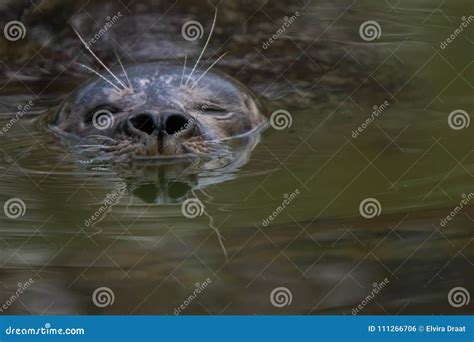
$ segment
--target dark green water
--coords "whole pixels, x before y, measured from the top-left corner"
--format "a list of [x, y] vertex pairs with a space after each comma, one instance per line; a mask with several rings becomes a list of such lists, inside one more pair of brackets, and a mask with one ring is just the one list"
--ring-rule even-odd
[[[13, 219], [0, 211], [0, 303], [11, 301], [4, 314], [172, 314], [209, 278], [211, 283], [187, 304], [182, 314], [349, 314], [366, 300], [359, 314], [472, 314], [472, 303], [457, 308], [449, 304], [448, 292], [458, 286], [473, 294], [474, 168], [472, 111], [474, 21], [471, 1], [399, 1], [396, 5], [378, 1], [302, 2], [225, 2], [220, 5], [215, 32], [203, 63], [208, 66], [221, 52], [230, 51], [217, 68], [239, 79], [263, 98], [270, 113], [281, 108], [291, 114], [292, 126], [281, 131], [269, 126], [244, 166], [187, 172], [184, 164], [165, 166], [93, 164], [83, 154], [66, 148], [34, 122], [40, 114], [54, 109], [63, 97], [89, 77], [73, 61], [94, 65], [70, 29], [72, 24], [90, 39], [103, 27], [107, 19], [121, 10], [122, 15], [92, 48], [110, 65], [116, 65], [115, 49], [127, 65], [163, 60], [182, 64], [185, 56], [196, 61], [212, 21], [213, 8], [198, 1], [147, 3], [134, 2], [125, 8], [117, 2], [72, 3], [50, 1], [37, 8], [15, 2], [0, 8], [2, 24], [20, 17], [26, 28], [26, 38], [15, 41], [1, 40], [0, 128], [31, 100], [34, 105], [0, 137], [0, 206], [14, 197], [24, 202], [23, 215]], [[188, 20], [198, 20], [204, 27], [204, 38], [191, 43], [181, 37], [181, 27]], [[202, 215], [191, 219], [183, 216], [181, 203], [187, 198], [198, 198], [204, 208]], [[113, 292], [114, 304], [101, 308], [93, 304], [93, 291], [106, 286]], [[273, 289], [285, 286], [293, 299], [280, 309], [269, 300]], [[376, 21], [381, 37], [366, 42], [358, 32], [365, 21]], [[364, 218], [359, 207], [365, 199], [374, 199], [379, 216]], [[103, 200], [124, 186], [127, 190], [104, 212]], [[262, 45], [281, 28], [286, 16], [292, 23], [266, 49]], [[31, 277], [32, 283], [16, 300], [10, 298]], [[100, 218], [93, 226], [85, 221], [100, 210]], [[365, 299], [383, 282], [384, 286], [369, 301]], [[453, 33], [456, 37], [442, 49], [441, 44]], [[367, 126], [357, 134], [352, 133], [371, 117]], [[294, 194], [280, 211], [285, 195]], [[279, 211], [271, 221], [263, 223], [274, 211]], [[453, 219], [442, 222], [457, 207]], [[463, 23], [468, 22], [462, 32], [454, 33]], [[456, 127], [453, 116], [462, 120]]]

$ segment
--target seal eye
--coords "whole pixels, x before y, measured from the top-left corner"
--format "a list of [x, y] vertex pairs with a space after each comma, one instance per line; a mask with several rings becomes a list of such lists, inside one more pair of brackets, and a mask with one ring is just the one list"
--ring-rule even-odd
[[198, 106], [197, 111], [203, 114], [216, 115], [223, 115], [227, 114], [227, 110], [223, 108], [218, 105], [210, 103], [206, 103]]
[[91, 123], [98, 114], [102, 115], [104, 114], [110, 116], [120, 111], [117, 107], [116, 107], [112, 105], [105, 104], [107, 105], [100, 105], [89, 111], [85, 119], [85, 121]]

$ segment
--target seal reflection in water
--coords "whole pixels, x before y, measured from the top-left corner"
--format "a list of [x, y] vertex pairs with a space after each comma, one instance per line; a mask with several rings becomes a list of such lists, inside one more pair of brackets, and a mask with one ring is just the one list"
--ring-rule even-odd
[[57, 133], [65, 137], [69, 137], [85, 148], [93, 149], [102, 156], [107, 156], [117, 160], [128, 160], [136, 158], [160, 158], [192, 157], [226, 153], [229, 148], [227, 140], [249, 134], [259, 134], [259, 128], [263, 126], [266, 120], [256, 99], [250, 91], [238, 82], [225, 75], [158, 63], [152, 63], [123, 69], [122, 73], [113, 72], [115, 80], [97, 77], [74, 91], [62, 104], [50, 122], [50, 127]]

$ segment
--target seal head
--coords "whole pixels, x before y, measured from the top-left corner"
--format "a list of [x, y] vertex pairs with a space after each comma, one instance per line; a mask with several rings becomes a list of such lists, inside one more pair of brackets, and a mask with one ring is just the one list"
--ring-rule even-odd
[[178, 157], [204, 155], [226, 150], [226, 140], [255, 131], [266, 122], [257, 99], [248, 89], [228, 76], [214, 72], [208, 72], [158, 63], [151, 63], [127, 68], [121, 73], [114, 72], [115, 78], [104, 79], [98, 76], [80, 87], [65, 99], [48, 124], [56, 132], [64, 136], [79, 138], [81, 146], [93, 146], [103, 153], [119, 158], [148, 157]]

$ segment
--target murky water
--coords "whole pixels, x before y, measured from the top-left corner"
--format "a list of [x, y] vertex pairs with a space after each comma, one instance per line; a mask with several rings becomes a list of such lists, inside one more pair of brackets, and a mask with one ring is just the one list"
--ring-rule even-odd
[[[26, 36], [14, 42], [1, 38], [1, 122], [0, 203], [7, 208], [0, 216], [0, 302], [5, 304], [2, 313], [15, 314], [355, 314], [456, 314], [472, 312], [472, 303], [455, 308], [448, 299], [451, 288], [460, 287], [473, 294], [474, 165], [472, 111], [472, 5], [469, 1], [437, 2], [421, 1], [400, 1], [392, 7], [381, 1], [300, 2], [225, 2], [220, 5], [216, 30], [202, 64], [207, 67], [224, 51], [230, 51], [217, 68], [239, 79], [264, 99], [269, 113], [283, 109], [292, 126], [280, 130], [269, 126], [247, 162], [233, 167], [218, 166], [206, 171], [180, 163], [166, 165], [91, 163], [85, 154], [66, 148], [36, 121], [43, 114], [54, 109], [69, 92], [89, 77], [74, 61], [94, 66], [71, 29], [72, 25], [89, 39], [99, 36], [92, 48], [111, 66], [117, 64], [114, 49], [128, 65], [164, 60], [180, 64], [197, 59], [212, 22], [213, 8], [199, 1], [171, 2], [133, 2], [124, 7], [119, 2], [67, 3], [63, 1], [2, 5], [0, 17], [4, 23], [17, 19], [25, 24]], [[192, 42], [182, 38], [181, 26], [190, 19], [202, 23], [204, 36]], [[200, 216], [190, 218], [183, 214], [182, 203], [194, 203]], [[358, 30], [369, 20], [376, 34]], [[94, 290], [107, 286], [103, 297], [94, 297]], [[21, 118], [9, 125], [14, 116]]]

